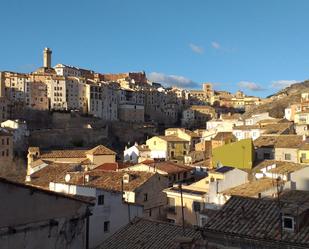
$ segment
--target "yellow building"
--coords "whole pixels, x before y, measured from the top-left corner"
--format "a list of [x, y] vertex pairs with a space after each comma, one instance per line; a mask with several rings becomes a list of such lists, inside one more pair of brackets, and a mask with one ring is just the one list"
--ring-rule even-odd
[[201, 136], [198, 134], [192, 131], [182, 128], [169, 128], [165, 130], [165, 136], [176, 136], [189, 142], [190, 147], [190, 151], [195, 149], [195, 144], [199, 143], [200, 141]]
[[184, 155], [187, 155], [189, 151], [189, 142], [183, 139], [176, 136], [154, 136], [146, 141], [146, 145], [147, 145], [151, 152], [151, 158], [163, 158], [167, 160], [177, 161], [182, 162], [184, 159]]
[[[182, 186], [182, 190], [179, 186], [175, 186], [163, 191], [167, 194], [168, 201], [167, 214], [167, 219], [176, 224], [182, 224], [182, 206], [185, 208], [183, 208], [185, 224], [192, 225], [200, 225], [200, 213], [204, 208], [205, 205], [207, 192], [202, 190], [198, 190], [192, 189], [188, 186]], [[182, 199], [181, 197], [182, 194]]]
[[299, 149], [297, 153], [297, 162], [300, 163], [308, 164], [309, 162], [309, 144], [305, 143], [303, 144], [299, 147]]

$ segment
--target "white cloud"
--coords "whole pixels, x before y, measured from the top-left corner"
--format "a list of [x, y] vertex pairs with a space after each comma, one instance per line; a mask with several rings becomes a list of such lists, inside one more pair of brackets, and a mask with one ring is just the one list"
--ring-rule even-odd
[[191, 50], [195, 53], [199, 54], [203, 54], [204, 52], [204, 48], [195, 44], [191, 43], [190, 42], [189, 46]]
[[301, 81], [293, 80], [279, 80], [275, 81], [272, 81], [271, 87], [272, 86], [274, 88], [278, 89], [282, 89], [288, 87], [292, 84], [298, 83]]
[[241, 81], [237, 84], [240, 88], [252, 91], [264, 91], [265, 89], [261, 86], [254, 82], [246, 81]]
[[200, 87], [199, 84], [183, 76], [175, 75], [168, 75], [161, 73], [155, 72], [151, 72], [147, 77], [150, 81], [160, 83], [164, 85], [165, 86], [176, 86], [186, 88], [193, 88]]
[[221, 48], [221, 46], [218, 42], [214, 41], [213, 42], [212, 40], [211, 45], [214, 49], [218, 49], [217, 50]]

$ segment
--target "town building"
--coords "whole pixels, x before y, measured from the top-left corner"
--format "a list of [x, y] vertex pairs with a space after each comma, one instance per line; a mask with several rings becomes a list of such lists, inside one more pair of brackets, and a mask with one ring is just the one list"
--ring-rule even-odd
[[29, 131], [27, 127], [27, 123], [25, 121], [17, 120], [6, 120], [0, 124], [0, 127], [10, 132], [13, 136], [13, 147], [14, 151], [26, 151], [26, 148], [28, 144], [28, 141]]
[[234, 168], [224, 166], [210, 171], [209, 172], [208, 176], [200, 180], [189, 185], [175, 185], [165, 190], [168, 200], [167, 209], [167, 219], [176, 224], [182, 224], [182, 206], [184, 210], [184, 219], [186, 224], [201, 226], [203, 226], [205, 217], [205, 212], [207, 209], [212, 211], [218, 209], [221, 205], [225, 203], [225, 200], [220, 197], [219, 193], [227, 189], [247, 182], [248, 174], [241, 170]]
[[214, 167], [225, 166], [235, 167], [241, 169], [250, 169], [253, 167], [254, 159], [255, 159], [254, 150], [253, 144], [251, 139], [245, 139], [232, 143], [226, 144], [222, 146], [212, 149], [212, 164]]
[[208, 246], [216, 248], [261, 248], [265, 249], [276, 248], [308, 248], [309, 244], [308, 232], [309, 228], [308, 224], [304, 220], [307, 215], [308, 207], [308, 191], [289, 191], [282, 194], [279, 199], [252, 198], [248, 197], [232, 196], [228, 202], [215, 214], [209, 219], [204, 228], [202, 234], [204, 239], [207, 239]]
[[272, 135], [276, 134], [280, 135], [281, 134], [293, 134], [294, 132], [294, 127], [292, 122], [281, 122], [283, 123], [265, 124], [247, 125], [241, 126], [237, 126], [233, 127], [233, 134], [238, 140], [252, 138], [250, 139], [255, 140], [258, 138], [263, 134], [268, 134]]
[[169, 128], [165, 130], [165, 136], [176, 136], [189, 142], [190, 149], [191, 151], [194, 150], [195, 146], [200, 140], [201, 136], [198, 134], [189, 130], [182, 128]]
[[1, 229], [0, 238], [0, 244], [2, 249], [19, 248], [39, 248], [50, 249], [54, 248], [65, 249], [81, 249], [88, 248], [88, 229], [87, 225], [92, 209], [92, 199], [80, 198], [50, 191], [39, 188], [10, 181], [0, 177], [0, 196], [5, 202], [0, 207], [0, 212], [5, 215], [1, 215], [0, 224]]
[[150, 160], [145, 161], [138, 164], [127, 167], [122, 169], [122, 171], [137, 171], [153, 173], [157, 173], [167, 178], [169, 186], [173, 185], [174, 183], [185, 182], [191, 180], [192, 180], [193, 174], [193, 168], [182, 164], [176, 163], [169, 161], [158, 161], [158, 162]]
[[212, 119], [215, 115], [216, 113], [214, 108], [210, 106], [202, 105], [193, 105], [186, 109], [182, 112], [182, 118], [181, 120], [182, 126], [189, 127], [199, 127], [204, 126], [207, 121]]
[[9, 131], [0, 128], [0, 165], [9, 165], [12, 163], [13, 159], [13, 136]]
[[8, 119], [8, 102], [6, 98], [4, 97], [0, 97], [0, 122], [2, 122]]
[[146, 141], [146, 144], [149, 148], [151, 152], [151, 158], [158, 159], [162, 158], [168, 160], [180, 161], [181, 163], [184, 159], [184, 155], [187, 155], [190, 149], [189, 142], [183, 139], [176, 136], [154, 136]]
[[123, 172], [107, 171], [99, 169], [89, 170], [85, 165], [73, 163], [48, 163], [43, 161], [34, 168], [27, 169], [33, 171], [27, 183], [36, 186], [58, 192], [70, 194], [76, 196], [93, 197], [96, 201], [89, 222], [89, 234], [90, 248], [94, 248], [122, 227], [130, 222], [135, 217], [145, 217], [158, 218], [164, 215], [164, 205], [166, 202], [166, 197], [161, 191], [168, 186], [167, 179], [161, 177], [158, 174], [146, 172]]
[[[27, 156], [28, 160], [28, 169], [32, 165], [39, 160], [45, 160], [50, 162], [69, 163], [81, 163], [84, 165], [88, 165], [89, 168], [94, 168], [103, 164], [104, 163], [114, 163], [116, 160], [116, 153], [113, 151], [102, 145], [99, 145], [89, 150], [85, 149], [67, 150], [58, 150], [42, 151], [37, 147], [29, 147]], [[32, 173], [28, 171], [28, 176]]]
[[140, 145], [137, 144], [139, 143], [135, 143], [134, 145], [128, 148], [127, 145], [124, 151], [124, 162], [137, 163], [147, 160], [151, 158], [151, 152], [148, 146], [144, 144]]

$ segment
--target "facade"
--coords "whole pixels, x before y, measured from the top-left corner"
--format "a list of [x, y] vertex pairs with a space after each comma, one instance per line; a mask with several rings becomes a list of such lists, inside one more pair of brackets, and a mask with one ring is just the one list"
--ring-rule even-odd
[[201, 136], [198, 134], [189, 130], [187, 130], [183, 128], [169, 128], [165, 130], [165, 136], [176, 136], [189, 142], [190, 150], [190, 151], [194, 150], [195, 146], [200, 140]]
[[247, 182], [248, 174], [241, 170], [230, 167], [223, 166], [223, 167], [210, 171], [208, 176], [196, 182], [186, 186], [174, 186], [165, 190], [168, 200], [167, 207], [167, 219], [176, 224], [182, 224], [182, 205], [184, 208], [184, 215], [185, 223], [190, 225], [203, 226], [205, 217], [204, 213], [208, 210], [212, 211], [217, 209], [225, 203], [225, 199], [221, 198], [220, 193], [227, 189]]
[[138, 145], [138, 143], [135, 143], [134, 145], [128, 148], [128, 147], [125, 148], [124, 153], [124, 162], [138, 163], [151, 158], [151, 155], [150, 150], [147, 145]]
[[190, 149], [189, 144], [189, 142], [185, 140], [175, 136], [156, 136], [151, 138], [146, 141], [146, 144], [149, 148], [151, 152], [151, 158], [155, 158], [159, 159], [162, 158], [168, 160], [170, 160], [183, 161], [184, 157], [184, 155], [187, 155]]
[[12, 163], [13, 159], [13, 136], [11, 133], [4, 129], [0, 129], [0, 165], [9, 165]]
[[182, 117], [181, 121], [183, 126], [189, 127], [193, 127], [204, 126], [207, 121], [212, 119], [215, 115], [216, 114], [214, 108], [210, 106], [200, 105], [195, 105], [191, 106], [182, 112]]
[[285, 136], [284, 139], [279, 140], [275, 145], [275, 160], [280, 161], [285, 161], [297, 163], [298, 161], [298, 151], [300, 146], [305, 142], [303, 136], [293, 135], [289, 135], [291, 136]]
[[0, 194], [6, 204], [0, 206], [0, 210], [3, 215], [0, 221], [1, 232], [0, 239], [0, 244], [2, 249], [19, 248], [35, 248], [50, 249], [54, 248], [65, 249], [82, 249], [87, 248], [87, 221], [91, 212], [92, 204], [88, 201], [60, 194], [34, 187], [10, 181], [0, 178]]
[[42, 151], [37, 147], [29, 147], [27, 156], [28, 162], [27, 161], [28, 169], [27, 174], [29, 177], [32, 173], [30, 169], [38, 163], [35, 162], [45, 160], [50, 162], [61, 163], [73, 163], [86, 165], [90, 168], [94, 168], [101, 165], [105, 163], [115, 163], [116, 159], [116, 153], [113, 151], [102, 145], [99, 145], [89, 150], [60, 150]]
[[8, 102], [6, 98], [4, 97], [0, 97], [0, 122], [2, 122], [8, 119]]
[[237, 168], [242, 169], [250, 169], [253, 167], [254, 157], [254, 151], [253, 144], [251, 139], [243, 139], [243, 140], [236, 142], [224, 145], [213, 149], [212, 152], [212, 162], [214, 167], [223, 166], [228, 166]]
[[144, 105], [125, 104], [121, 104], [123, 105], [119, 105], [118, 114], [119, 120], [122, 121], [130, 122], [143, 123], [144, 121]]
[[39, 110], [43, 111], [45, 110], [49, 110], [49, 99], [47, 95], [47, 85], [43, 82], [37, 81], [39, 82], [30, 82], [29, 85], [29, 105], [28, 103], [29, 108], [33, 109], [34, 110]]

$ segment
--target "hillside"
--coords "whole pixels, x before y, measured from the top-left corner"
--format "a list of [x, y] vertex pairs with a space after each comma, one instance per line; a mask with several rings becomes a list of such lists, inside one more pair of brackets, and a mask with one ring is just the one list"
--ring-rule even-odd
[[306, 81], [299, 83], [292, 84], [292, 85], [288, 87], [281, 90], [275, 94], [267, 97], [268, 98], [270, 102], [253, 108], [249, 111], [245, 112], [244, 117], [247, 117], [253, 114], [256, 114], [265, 112], [269, 112], [272, 117], [278, 118], [282, 118], [284, 115], [284, 109], [290, 105], [291, 104], [295, 103], [300, 102], [300, 97], [302, 92], [309, 92], [309, 80], [306, 80]]

